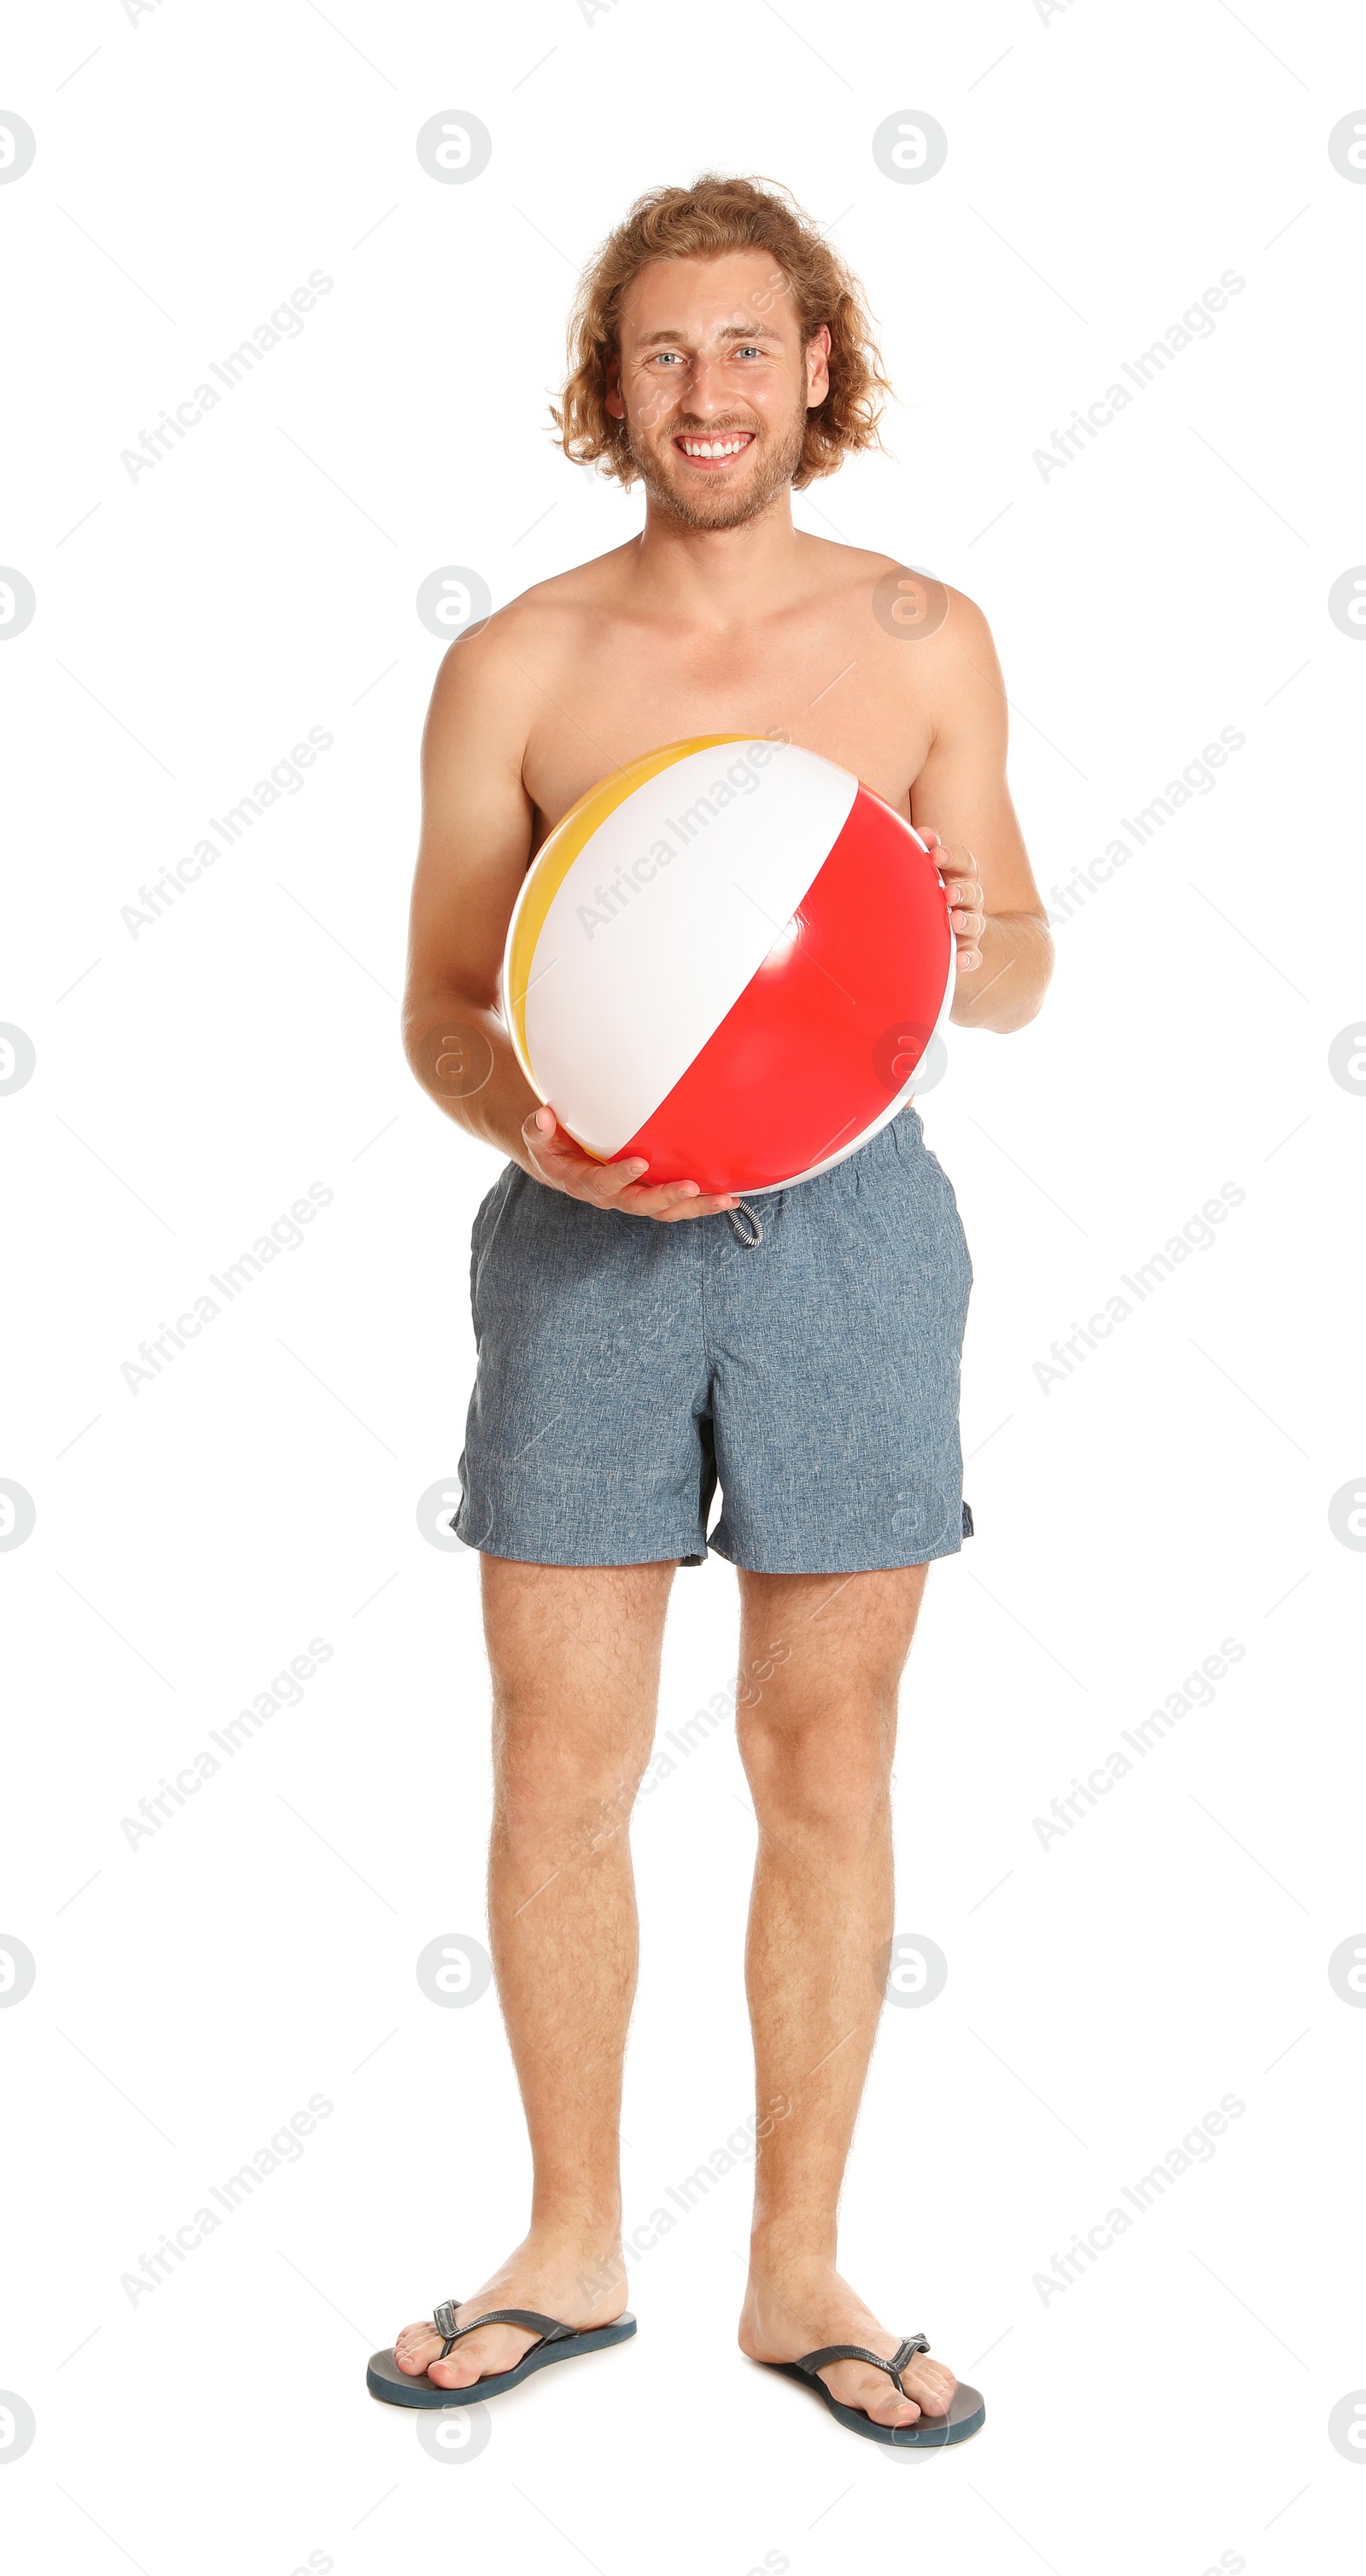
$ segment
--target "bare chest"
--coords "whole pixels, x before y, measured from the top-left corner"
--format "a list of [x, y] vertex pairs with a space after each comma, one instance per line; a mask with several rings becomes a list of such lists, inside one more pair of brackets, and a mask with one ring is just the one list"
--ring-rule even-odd
[[905, 663], [912, 648], [887, 650], [867, 613], [842, 610], [774, 623], [701, 646], [634, 618], [585, 620], [572, 652], [561, 649], [530, 673], [535, 710], [524, 763], [524, 781], [536, 807], [536, 845], [575, 801], [603, 776], [660, 745], [702, 734], [779, 734], [843, 766], [903, 813], [930, 746], [931, 724]]

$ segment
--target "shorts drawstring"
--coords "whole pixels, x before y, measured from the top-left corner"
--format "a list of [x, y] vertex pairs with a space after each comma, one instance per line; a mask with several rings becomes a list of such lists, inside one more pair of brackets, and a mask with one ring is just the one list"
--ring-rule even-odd
[[[763, 1241], [763, 1227], [758, 1215], [745, 1201], [741, 1200], [736, 1209], [726, 1211], [731, 1226], [743, 1248], [748, 1249], [757, 1248]], [[737, 1221], [742, 1213], [754, 1230], [748, 1234]]]

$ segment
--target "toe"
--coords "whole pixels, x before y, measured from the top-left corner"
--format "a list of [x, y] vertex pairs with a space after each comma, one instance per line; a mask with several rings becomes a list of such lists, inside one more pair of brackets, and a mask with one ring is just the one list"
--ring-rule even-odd
[[902, 2426], [917, 2421], [921, 2410], [918, 2403], [900, 2395], [890, 2378], [862, 2364], [844, 2363], [821, 2373], [838, 2401], [867, 2413], [872, 2421], [891, 2426]]
[[433, 2359], [428, 2366], [428, 2375], [436, 2385], [448, 2388], [464, 2387], [500, 2366], [490, 2358], [489, 2347], [498, 2340], [493, 2334], [474, 2334], [457, 2343], [445, 2359]]
[[440, 2351], [442, 2339], [430, 2324], [419, 2323], [404, 2328], [396, 2339], [394, 2353], [398, 2367], [410, 2375], [421, 2375]]
[[928, 2416], [941, 2417], [947, 2414], [958, 2384], [954, 2375], [947, 2367], [927, 2360], [922, 2355], [901, 2374], [904, 2384], [923, 2412]]
[[873, 2422], [899, 2428], [919, 2420], [921, 2409], [917, 2402], [900, 2395], [891, 2380], [880, 2374], [870, 2374], [868, 2387], [858, 2400]]
[[436, 2385], [449, 2388], [467, 2387], [482, 2377], [496, 2376], [512, 2369], [536, 2339], [531, 2333], [515, 2328], [500, 2327], [470, 2335], [456, 2345], [444, 2361], [432, 2360], [427, 2374]]

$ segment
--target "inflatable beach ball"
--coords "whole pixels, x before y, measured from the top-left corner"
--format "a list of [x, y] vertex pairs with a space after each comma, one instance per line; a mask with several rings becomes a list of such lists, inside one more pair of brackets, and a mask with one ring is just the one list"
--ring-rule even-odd
[[693, 1178], [708, 1192], [762, 1193], [808, 1179], [851, 1155], [905, 1106], [932, 1036], [947, 1019], [953, 995], [954, 941], [940, 875], [914, 828], [841, 766], [787, 742], [719, 734], [682, 741], [642, 757], [592, 788], [551, 831], [527, 874], [510, 923], [503, 968], [503, 1010], [518, 1058], [532, 1087], [586, 1151], [603, 1161], [645, 1155], [651, 1180]]

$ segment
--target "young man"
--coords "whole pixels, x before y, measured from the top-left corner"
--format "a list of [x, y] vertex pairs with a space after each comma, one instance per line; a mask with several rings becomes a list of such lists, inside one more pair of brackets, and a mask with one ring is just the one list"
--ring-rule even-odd
[[[475, 2296], [400, 2334], [381, 2394], [430, 2405], [491, 2394], [623, 2318], [617, 2123], [638, 1938], [626, 1823], [652, 1745], [665, 1609], [677, 1564], [701, 1561], [718, 1467], [725, 1508], [709, 1543], [737, 1564], [741, 1606], [739, 1741], [760, 1831], [746, 1958], [760, 2109], [751, 2269], [738, 2340], [755, 2360], [805, 2368], [853, 2430], [902, 2441], [973, 2431], [981, 2411], [951, 2414], [954, 2375], [894, 2331], [836, 2269], [836, 2205], [883, 1995], [893, 1923], [889, 1787], [899, 1687], [930, 1562], [962, 1544], [958, 1363], [972, 1272], [953, 1194], [910, 1108], [841, 1166], [757, 1204], [759, 1240], [734, 1200], [585, 1156], [536, 1100], [519, 1070], [495, 999], [507, 925], [529, 858], [589, 785], [640, 754], [690, 735], [780, 733], [841, 765], [916, 823], [947, 885], [958, 954], [954, 1023], [1010, 1033], [1036, 1016], [1052, 969], [1052, 943], [1005, 782], [1006, 702], [987, 624], [972, 602], [885, 557], [795, 531], [789, 495], [875, 440], [882, 372], [856, 281], [790, 201], [751, 182], [709, 179], [642, 198], [587, 272], [571, 332], [572, 373], [556, 421], [565, 452], [647, 492], [644, 532], [602, 558], [534, 587], [449, 651], [436, 683], [424, 746], [424, 823], [414, 891], [405, 1044], [415, 1075], [456, 1122], [512, 1158], [475, 1220], [474, 1295], [478, 1358], [456, 1528], [479, 1551], [494, 1708], [495, 1802], [489, 1893], [492, 1950], [535, 2161], [530, 2230]], [[888, 2166], [889, 2208], [901, 2206], [908, 2168]]]

